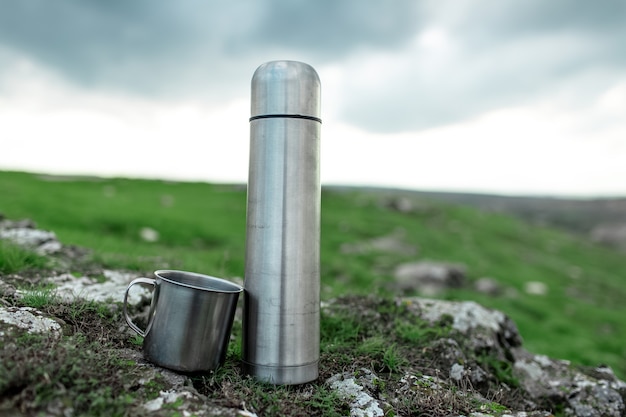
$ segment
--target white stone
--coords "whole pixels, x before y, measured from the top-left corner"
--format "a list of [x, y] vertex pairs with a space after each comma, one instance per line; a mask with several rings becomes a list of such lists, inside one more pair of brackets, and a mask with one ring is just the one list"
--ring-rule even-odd
[[42, 333], [57, 336], [61, 334], [61, 328], [60, 324], [53, 320], [42, 315], [42, 313], [30, 307], [7, 307], [9, 308], [0, 307], [0, 321], [10, 325], [12, 325], [25, 330], [29, 333]]
[[453, 319], [452, 327], [464, 333], [471, 329], [481, 326], [497, 332], [505, 320], [505, 314], [496, 310], [490, 310], [472, 301], [467, 301], [463, 302], [416, 298], [405, 299], [408, 304], [415, 303], [419, 305], [421, 317], [433, 323], [438, 321], [444, 316], [451, 316]]
[[140, 229], [140, 236], [144, 241], [151, 242], [155, 242], [159, 240], [159, 234], [156, 230], [149, 227], [144, 227]]
[[545, 374], [540, 365], [535, 362], [530, 362], [523, 360], [515, 362], [514, 368], [523, 372], [527, 374], [529, 380], [536, 381], [540, 381], [544, 379]]
[[450, 378], [459, 381], [462, 379], [464, 372], [464, 368], [462, 365], [454, 363], [452, 366], [449, 373]]
[[58, 252], [62, 249], [62, 245], [57, 239], [55, 233], [42, 230], [23, 227], [24, 228], [15, 228], [0, 230], [0, 239], [6, 239], [11, 241], [20, 246], [33, 248], [38, 254], [43, 255], [52, 254]]
[[535, 355], [534, 357], [534, 361], [544, 367], [547, 367], [553, 364], [551, 359], [544, 355]]
[[258, 417], [257, 414], [251, 412], [247, 410], [238, 410], [237, 414], [240, 416], [247, 417]]
[[329, 379], [331, 388], [336, 391], [341, 398], [352, 401], [350, 405], [350, 415], [354, 417], [376, 417], [383, 416], [384, 414], [377, 400], [370, 395], [364, 388], [356, 383], [354, 378], [350, 378], [340, 379], [342, 375], [337, 375]]
[[[65, 300], [71, 301], [77, 297], [89, 300], [101, 302], [109, 300], [116, 302], [123, 302], [125, 292], [128, 285], [134, 278], [137, 278], [137, 274], [130, 273], [122, 271], [104, 270], [103, 273], [106, 281], [101, 283], [94, 279], [86, 276], [76, 277], [70, 274], [63, 274], [48, 278], [48, 281], [56, 285], [56, 295]], [[150, 291], [146, 286], [135, 285], [129, 293], [128, 303], [132, 305], [140, 303], [144, 299], [149, 298]]]
[[187, 391], [182, 391], [169, 390], [165, 391], [160, 391], [159, 397], [147, 402], [143, 406], [146, 410], [151, 411], [157, 411], [161, 409], [164, 404], [170, 404], [176, 402], [180, 398], [189, 399], [194, 398], [193, 394]]
[[496, 279], [488, 277], [482, 277], [475, 282], [474, 285], [475, 290], [481, 293], [491, 295], [495, 295], [501, 292], [502, 288]]
[[35, 248], [35, 252], [40, 255], [47, 255], [57, 253], [61, 251], [62, 249], [62, 244], [58, 241], [48, 241]]
[[532, 281], [530, 281], [525, 283], [525, 292], [530, 295], [537, 295], [542, 296], [547, 294], [548, 292], [548, 288], [546, 284], [542, 282]]
[[11, 240], [15, 243], [22, 246], [37, 246], [45, 242], [52, 240], [56, 240], [56, 235], [52, 232], [45, 231], [37, 229], [25, 228], [12, 228], [14, 229], [0, 230], [0, 238]]
[[163, 406], [164, 400], [162, 397], [158, 397], [154, 399], [149, 401], [142, 406], [148, 411], [152, 412], [160, 410]]

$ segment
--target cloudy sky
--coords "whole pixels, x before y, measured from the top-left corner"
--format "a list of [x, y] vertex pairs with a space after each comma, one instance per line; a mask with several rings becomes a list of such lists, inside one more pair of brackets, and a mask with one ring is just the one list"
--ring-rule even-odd
[[416, 189], [497, 193], [583, 196], [626, 195], [626, 3], [622, 0], [575, 1], [567, 0], [239, 0], [235, 1], [195, 0], [0, 0], [0, 170], [197, 180], [215, 182], [246, 182], [248, 169], [250, 81], [255, 69], [263, 62], [286, 59], [306, 62], [316, 69], [322, 81], [322, 143], [321, 168], [323, 184], [375, 185]]

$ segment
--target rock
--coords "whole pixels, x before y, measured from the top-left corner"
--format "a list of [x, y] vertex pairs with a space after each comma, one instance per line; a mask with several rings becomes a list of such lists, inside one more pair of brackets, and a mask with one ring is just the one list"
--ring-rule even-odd
[[6, 326], [0, 326], [0, 341], [6, 337], [10, 337], [14, 332], [10, 327], [18, 328], [32, 334], [41, 334], [56, 338], [60, 336], [62, 330], [61, 326], [56, 320], [46, 317], [42, 312], [30, 307], [0, 307], [0, 321]]
[[460, 382], [465, 374], [465, 370], [464, 366], [457, 363], [454, 363], [450, 369], [449, 374], [450, 379]]
[[346, 243], [341, 245], [340, 250], [342, 253], [349, 254], [364, 254], [373, 252], [390, 253], [408, 256], [415, 256], [418, 251], [417, 247], [405, 242], [405, 230], [399, 229], [388, 235], [356, 243]]
[[432, 341], [429, 347], [429, 355], [433, 357], [432, 365], [434, 368], [444, 370], [453, 368], [457, 364], [461, 364], [466, 362], [467, 358], [458, 342], [452, 338], [447, 337], [443, 337]]
[[151, 415], [177, 415], [190, 416], [195, 415], [228, 416], [251, 415], [242, 410], [221, 407], [208, 403], [205, 397], [195, 390], [189, 377], [170, 370], [158, 367], [145, 360], [140, 352], [127, 349], [122, 349], [119, 356], [136, 362], [136, 372], [133, 372], [128, 384], [129, 388], [146, 387], [157, 381], [162, 387], [157, 397], [143, 403], [134, 405], [135, 412], [129, 415], [145, 415], [147, 411]]
[[482, 277], [475, 281], [474, 285], [474, 289], [478, 292], [488, 295], [497, 296], [502, 294], [502, 287], [496, 279], [488, 277]]
[[165, 207], [169, 207], [167, 208], [174, 206], [175, 200], [174, 196], [173, 195], [165, 194], [161, 196], [160, 200], [161, 206]]
[[412, 212], [415, 208], [414, 202], [410, 199], [405, 197], [398, 197], [392, 199], [388, 201], [387, 206], [393, 210], [403, 213], [408, 213]]
[[[0, 296], [8, 297], [12, 297], [15, 295], [16, 291], [15, 287], [12, 285], [0, 279]], [[4, 301], [1, 297], [0, 302]]]
[[0, 239], [4, 239], [9, 240], [20, 246], [31, 248], [40, 255], [44, 255], [58, 253], [62, 247], [61, 243], [57, 240], [56, 235], [52, 232], [35, 229], [19, 227], [11, 227], [9, 228], [0, 229]]
[[501, 333], [509, 345], [516, 346], [521, 345], [521, 338], [515, 325], [505, 314], [499, 311], [486, 308], [473, 301], [449, 301], [414, 297], [402, 299], [402, 303], [406, 305], [410, 310], [414, 311], [422, 318], [434, 324], [446, 317], [451, 318], [452, 324], [452, 328], [466, 335], [470, 335], [473, 330], [480, 329], [487, 330], [490, 338]]
[[530, 281], [525, 283], [524, 289], [527, 294], [532, 295], [545, 296], [548, 292], [548, 288], [546, 284], [542, 282], [534, 281]]
[[23, 228], [28, 229], [36, 229], [36, 223], [29, 219], [15, 220], [10, 220], [1, 215], [0, 220], [0, 229], [14, 229], [19, 228], [19, 229]]
[[[452, 378], [448, 380], [434, 376], [422, 374], [415, 375], [410, 373], [403, 376], [399, 382], [399, 386], [396, 390], [396, 395], [392, 403], [401, 407], [403, 402], [411, 398], [412, 407], [406, 411], [412, 415], [427, 415], [444, 416], [467, 415], [475, 417], [513, 416], [522, 417], [546, 417], [551, 416], [551, 412], [542, 410], [518, 411], [513, 411], [502, 405], [484, 397], [479, 393], [468, 388], [467, 384], [463, 385], [464, 375], [467, 371], [464, 366], [459, 365], [454, 369], [459, 371], [459, 380]], [[454, 404], [457, 409], [465, 410], [467, 414], [460, 414], [453, 412], [449, 409], [450, 404]], [[468, 410], [481, 410], [471, 412]], [[492, 392], [490, 399], [494, 396]], [[415, 412], [419, 409], [419, 414]]]
[[374, 382], [377, 378], [373, 372], [367, 369], [361, 369], [356, 376], [352, 373], [346, 372], [342, 374], [337, 374], [328, 379], [326, 382], [337, 394], [341, 398], [350, 403], [350, 416], [359, 417], [378, 417], [384, 415], [383, 411], [378, 400], [376, 400], [370, 391], [373, 387]]
[[617, 379], [611, 369], [606, 367], [595, 368], [593, 372], [584, 372], [574, 367], [567, 361], [551, 359], [542, 355], [534, 355], [521, 349], [512, 350], [515, 358], [514, 367], [514, 372], [524, 390], [534, 399], [549, 398], [553, 404], [562, 407], [566, 416], [591, 417], [601, 417], [605, 416], [618, 417], [626, 414], [626, 383]]
[[420, 261], [401, 264], [397, 266], [394, 275], [396, 288], [405, 293], [418, 291], [422, 296], [434, 296], [449, 288], [457, 288], [462, 287], [465, 283], [466, 278], [464, 265], [451, 263], [428, 261]]
[[417, 212], [424, 213], [435, 210], [430, 202], [426, 201], [427, 200], [413, 198], [406, 196], [394, 196], [396, 197], [384, 198], [381, 202], [381, 206], [390, 210], [406, 214], [416, 213]]
[[[35, 223], [29, 219], [14, 221], [2, 218], [0, 221], [0, 239], [4, 239], [10, 241], [19, 246], [32, 250], [36, 253], [43, 256], [48, 255], [61, 255], [65, 258], [64, 262], [70, 262], [83, 256], [89, 251], [73, 246], [64, 246], [57, 238], [54, 232], [37, 229]], [[61, 259], [56, 260], [61, 261]]]
[[158, 231], [152, 228], [148, 227], [142, 227], [140, 230], [139, 234], [141, 239], [147, 242], [156, 242], [159, 240], [159, 236], [160, 236]]
[[[88, 276], [81, 276], [77, 277], [69, 273], [65, 273], [41, 278], [40, 282], [53, 285], [55, 288], [50, 290], [55, 297], [62, 301], [71, 302], [77, 299], [81, 299], [100, 302], [123, 302], [126, 289], [129, 283], [134, 279], [138, 277], [138, 274], [124, 271], [103, 270], [101, 275], [92, 277]], [[129, 305], [136, 305], [150, 300], [150, 289], [145, 286], [136, 285], [129, 291], [128, 302]], [[30, 292], [27, 290], [19, 290], [14, 290], [14, 295], [19, 299]], [[0, 282], [0, 291], [3, 287], [2, 280]]]
[[612, 224], [601, 224], [596, 226], [591, 230], [590, 235], [592, 241], [614, 247], [623, 249], [626, 248], [626, 223], [616, 223]]
[[[458, 331], [460, 337], [454, 337], [463, 353], [454, 353], [460, 358], [448, 368], [447, 376], [450, 380], [460, 382], [467, 376], [474, 387], [480, 388], [482, 381], [502, 381], [502, 375], [498, 376], [493, 372], [508, 373], [508, 383], [518, 387], [529, 404], [529, 409], [562, 409], [565, 416], [592, 417], [613, 416], [617, 417], [626, 415], [626, 383], [616, 377], [610, 368], [606, 367], [583, 369], [572, 366], [568, 361], [552, 359], [546, 356], [529, 353], [522, 346], [522, 340], [514, 323], [500, 311], [487, 309], [473, 302], [457, 302], [416, 298], [408, 298], [400, 300], [408, 309], [434, 325], [448, 318], [452, 329]], [[444, 352], [447, 350], [433, 349], [432, 352]], [[490, 370], [489, 365], [496, 367]]]
[[[53, 276], [43, 279], [47, 282], [55, 285], [55, 295], [67, 301], [70, 301], [76, 298], [81, 298], [93, 301], [106, 302], [104, 301], [122, 302], [128, 284], [134, 279], [138, 277], [138, 274], [124, 271], [103, 270], [101, 276], [97, 277], [82, 276], [78, 277], [68, 273]], [[150, 290], [145, 286], [136, 285], [130, 290], [128, 298], [128, 303], [134, 305], [146, 301], [150, 298]]]

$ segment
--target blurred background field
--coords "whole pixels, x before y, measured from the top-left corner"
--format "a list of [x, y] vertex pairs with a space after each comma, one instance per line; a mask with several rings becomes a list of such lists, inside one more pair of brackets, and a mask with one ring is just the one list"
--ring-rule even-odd
[[[551, 226], [552, 222], [533, 223], [532, 216], [521, 217], [508, 214], [512, 210], [488, 211], [469, 201], [454, 201], [432, 194], [353, 188], [329, 188], [322, 191], [321, 295], [324, 300], [347, 294], [376, 294], [384, 296], [425, 294], [400, 292], [394, 284], [394, 270], [403, 263], [421, 260], [446, 262], [463, 265], [467, 279], [463, 287], [448, 289], [436, 295], [441, 298], [473, 301], [503, 311], [517, 323], [528, 350], [585, 365], [608, 364], [622, 379], [626, 377], [626, 329], [624, 325], [626, 314], [626, 255], [618, 249], [599, 245], [583, 234]], [[54, 231], [62, 244], [90, 248], [92, 260], [108, 268], [126, 269], [143, 273], [164, 268], [191, 270], [227, 278], [244, 277], [246, 196], [245, 185], [236, 185], [88, 177], [62, 177], [0, 171], [0, 213], [11, 220], [32, 219], [39, 229]], [[500, 292], [488, 294], [475, 290], [474, 283], [487, 276], [498, 284]], [[395, 248], [384, 248], [372, 243], [392, 238]]]

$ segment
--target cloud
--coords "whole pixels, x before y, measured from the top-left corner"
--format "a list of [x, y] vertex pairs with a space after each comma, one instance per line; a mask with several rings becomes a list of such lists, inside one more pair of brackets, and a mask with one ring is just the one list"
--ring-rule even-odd
[[178, 94], [196, 89], [203, 90], [203, 85], [198, 83], [219, 85], [219, 80], [226, 73], [237, 74], [237, 67], [230, 66], [221, 49], [239, 35], [235, 19], [236, 7], [224, 8], [216, 14], [210, 5], [194, 0], [173, 3], [165, 2], [156, 3], [143, 0], [129, 2], [117, 0], [103, 2], [92, 0], [77, 2], [65, 0], [50, 2], [43, 0], [26, 0], [18, 2], [4, 2], [0, 14], [0, 42], [6, 48], [56, 72], [61, 76], [85, 88], [122, 90], [142, 94]]
[[402, 51], [357, 58], [345, 72], [344, 81], [337, 84], [343, 89], [337, 96], [343, 100], [339, 110], [344, 118], [356, 125], [379, 132], [392, 132], [424, 129], [465, 120], [498, 108], [522, 105], [552, 97], [562, 101], [563, 105], [582, 105], [599, 96], [622, 80], [626, 61], [626, 51], [621, 44], [626, 35], [626, 27], [619, 22], [626, 11], [626, 3], [615, 1], [572, 7], [571, 3], [560, 1], [546, 3], [534, 1], [522, 2], [467, 1], [442, 4], [429, 3], [429, 24]]
[[256, 47], [277, 44], [287, 48], [311, 50], [325, 59], [341, 57], [361, 47], [370, 48], [394, 48], [410, 39], [426, 18], [420, 12], [419, 2], [411, 0], [396, 0], [391, 6], [388, 2], [376, 0], [345, 0], [341, 1], [331, 0], [312, 1], [308, 0], [272, 0], [265, 3], [253, 34], [252, 42]]
[[473, 42], [484, 45], [504, 42], [511, 38], [532, 37], [558, 32], [584, 32], [588, 34], [604, 36], [614, 34], [616, 30], [623, 33], [623, 17], [626, 10], [626, 4], [619, 0], [603, 0], [599, 2], [583, 2], [575, 5], [567, 0], [555, 0], [548, 2], [537, 0], [530, 0], [507, 2], [501, 2], [489, 0], [462, 1], [454, 10], [450, 6], [431, 9], [437, 17], [452, 23], [460, 32], [470, 36]]
[[375, 48], [389, 48], [402, 43], [414, 30], [417, 14], [413, 0], [398, 0], [392, 8], [382, 1], [363, 2], [359, 0], [335, 1], [273, 0], [269, 1], [245, 0], [233, 2], [189, 0], [169, 2], [109, 0], [104, 2], [96, 0], [74, 1], [21, 0], [16, 2], [4, 2], [0, 7], [0, 46], [45, 66], [85, 88], [102, 88], [135, 92], [141, 94], [171, 96], [179, 95], [204, 98], [238, 93], [248, 90], [249, 79], [255, 68], [263, 62], [287, 55], [303, 56], [321, 63], [341, 56], [362, 45]]
[[470, 119], [497, 108], [524, 105], [554, 96], [567, 105], [585, 105], [622, 81], [626, 60], [626, 50], [622, 46], [626, 28], [622, 23], [626, 5], [622, 0], [606, 0], [573, 4], [566, 0], [515, 0], [504, 2], [493, 0], [466, 0], [453, 2], [402, 0], [387, 2], [380, 0], [241, 0], [228, 2], [213, 0], [183, 0], [172, 2], [145, 0], [82, 0], [19, 0], [0, 4], [0, 84], [19, 60], [27, 60], [84, 89], [117, 92], [167, 100], [190, 99], [212, 104], [248, 96], [250, 78], [258, 64], [275, 59], [294, 59], [307, 62], [322, 71], [333, 67], [334, 79], [327, 84], [322, 78], [324, 97], [331, 97], [339, 118], [361, 128], [379, 132], [422, 130]]

